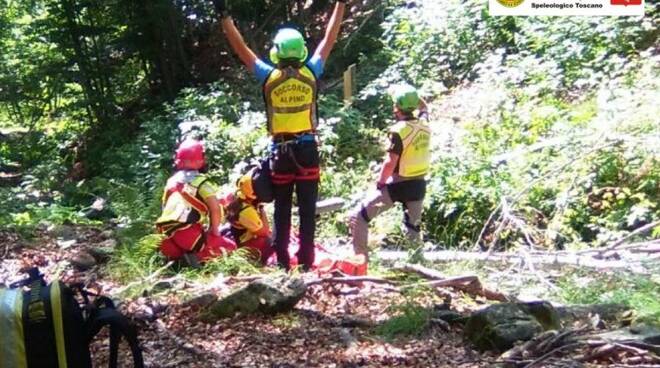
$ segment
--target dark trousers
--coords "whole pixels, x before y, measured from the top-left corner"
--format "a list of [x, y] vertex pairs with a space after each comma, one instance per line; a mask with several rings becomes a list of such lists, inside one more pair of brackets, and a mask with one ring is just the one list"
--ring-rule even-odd
[[290, 262], [288, 248], [290, 238], [291, 222], [292, 198], [294, 188], [296, 193], [298, 205], [300, 222], [299, 227], [299, 237], [300, 247], [297, 255], [299, 263], [305, 270], [309, 270], [314, 262], [314, 241], [316, 222], [315, 218], [316, 206], [316, 202], [318, 194], [318, 180], [306, 180], [288, 184], [274, 185], [275, 206], [274, 215], [274, 236], [275, 242], [274, 246], [277, 253], [278, 263], [284, 268], [288, 270]]
[[316, 223], [315, 216], [319, 182], [319, 156], [316, 142], [304, 142], [280, 147], [275, 150], [271, 158], [271, 168], [273, 180], [274, 196], [274, 246], [280, 266], [288, 270], [290, 266], [288, 248], [291, 230], [292, 197], [295, 190], [297, 199], [299, 215], [299, 239], [300, 247], [297, 257], [304, 270], [309, 270], [314, 262], [314, 242]]

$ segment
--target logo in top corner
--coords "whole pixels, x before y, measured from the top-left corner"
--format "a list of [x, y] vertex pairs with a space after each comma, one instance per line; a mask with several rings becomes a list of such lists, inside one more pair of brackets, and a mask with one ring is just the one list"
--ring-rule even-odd
[[[506, 7], [511, 8], [516, 7], [520, 5], [525, 1], [523, 0], [497, 0], [498, 3]], [[610, 0], [613, 1], [637, 1], [635, 0]]]
[[610, 4], [613, 5], [622, 5], [626, 6], [631, 5], [642, 5], [642, 0], [610, 0]]

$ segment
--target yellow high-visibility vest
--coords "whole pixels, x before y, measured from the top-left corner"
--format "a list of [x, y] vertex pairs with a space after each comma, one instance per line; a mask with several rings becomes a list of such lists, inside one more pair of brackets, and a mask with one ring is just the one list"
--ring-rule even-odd
[[264, 85], [264, 96], [267, 109], [268, 129], [271, 135], [284, 134], [295, 134], [315, 131], [317, 124], [317, 109], [316, 105], [317, 97], [317, 87], [316, 78], [312, 71], [305, 65], [300, 68], [287, 67], [283, 69], [274, 69], [267, 79]]
[[178, 229], [185, 225], [202, 221], [208, 210], [206, 203], [198, 197], [198, 192], [200, 187], [208, 178], [201, 175], [194, 179], [189, 183], [177, 183], [172, 186], [168, 186], [165, 191], [162, 198], [162, 205], [163, 207], [161, 216], [156, 220], [156, 224], [160, 231], [169, 235]]
[[391, 128], [391, 132], [396, 133], [400, 136], [403, 144], [403, 150], [399, 158], [398, 171], [398, 175], [405, 178], [422, 176], [428, 173], [430, 166], [430, 139], [431, 133], [429, 127], [425, 124], [416, 120], [402, 121], [398, 123]]

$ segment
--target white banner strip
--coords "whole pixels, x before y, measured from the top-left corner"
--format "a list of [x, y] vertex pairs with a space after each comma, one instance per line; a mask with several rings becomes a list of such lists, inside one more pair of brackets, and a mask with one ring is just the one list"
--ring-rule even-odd
[[489, 9], [490, 15], [497, 16], [644, 16], [644, 5], [645, 0], [489, 0]]

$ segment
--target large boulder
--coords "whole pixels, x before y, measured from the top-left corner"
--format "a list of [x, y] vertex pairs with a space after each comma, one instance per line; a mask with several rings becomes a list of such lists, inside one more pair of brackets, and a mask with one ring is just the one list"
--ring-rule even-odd
[[292, 310], [305, 294], [307, 287], [302, 279], [285, 276], [260, 279], [252, 282], [246, 286], [214, 302], [209, 306], [204, 314], [204, 319], [209, 320], [231, 317], [239, 314], [243, 315], [254, 314], [274, 315], [278, 313], [283, 313]]
[[480, 350], [493, 350], [502, 352], [512, 348], [517, 341], [527, 341], [542, 331], [560, 329], [559, 316], [553, 307], [547, 302], [535, 302], [533, 303], [504, 303], [496, 304], [475, 312], [468, 318], [465, 328], [466, 337]]

